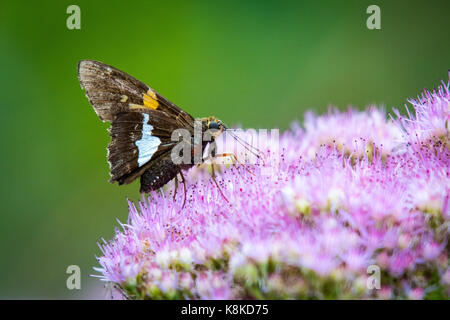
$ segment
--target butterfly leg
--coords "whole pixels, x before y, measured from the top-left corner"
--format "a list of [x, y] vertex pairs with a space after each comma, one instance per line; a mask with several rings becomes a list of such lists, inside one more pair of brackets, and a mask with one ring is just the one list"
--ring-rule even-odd
[[217, 157], [230, 157], [235, 161], [244, 167], [244, 169], [254, 176], [256, 175], [246, 167], [237, 157], [234, 153], [221, 153], [223, 154], [218, 154], [214, 156]]
[[222, 196], [226, 201], [227, 202], [229, 203], [228, 199], [226, 198], [221, 189], [217, 181], [216, 182], [215, 171], [215, 164], [213, 160], [211, 164], [212, 172], [212, 178], [218, 189]]
[[173, 196], [173, 200], [175, 201], [176, 193], [177, 195], [178, 183], [178, 176], [175, 176], [174, 180], [175, 184], [175, 187]]
[[182, 179], [182, 181], [184, 188], [184, 198], [182, 208], [183, 209], [185, 205], [186, 201], [187, 190], [186, 186], [186, 182], [183, 174], [181, 170], [178, 170], [180, 175]]

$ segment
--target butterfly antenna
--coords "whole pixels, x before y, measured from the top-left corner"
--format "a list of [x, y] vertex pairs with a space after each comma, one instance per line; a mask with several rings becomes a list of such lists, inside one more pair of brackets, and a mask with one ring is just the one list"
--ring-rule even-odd
[[248, 151], [259, 159], [261, 159], [265, 165], [265, 156], [263, 152], [238, 136], [231, 131], [233, 131], [239, 130], [237, 129], [226, 129], [227, 132], [239, 143]]

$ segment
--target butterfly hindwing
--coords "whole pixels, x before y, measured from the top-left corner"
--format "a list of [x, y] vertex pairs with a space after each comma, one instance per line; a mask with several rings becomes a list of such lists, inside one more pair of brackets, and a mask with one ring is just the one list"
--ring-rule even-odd
[[171, 180], [176, 177], [179, 171], [179, 167], [173, 163], [170, 152], [165, 152], [158, 156], [158, 161], [152, 161], [147, 169], [143, 173], [140, 177], [140, 181], [141, 185], [140, 191], [147, 193], [153, 190], [159, 189]]

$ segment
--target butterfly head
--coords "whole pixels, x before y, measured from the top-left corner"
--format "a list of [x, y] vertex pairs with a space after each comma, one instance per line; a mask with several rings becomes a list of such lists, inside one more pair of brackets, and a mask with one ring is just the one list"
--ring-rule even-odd
[[225, 125], [222, 122], [222, 121], [212, 116], [205, 118], [202, 119], [202, 126], [204, 131], [210, 130], [208, 131], [211, 133], [212, 137], [216, 138], [222, 134], [226, 129]]

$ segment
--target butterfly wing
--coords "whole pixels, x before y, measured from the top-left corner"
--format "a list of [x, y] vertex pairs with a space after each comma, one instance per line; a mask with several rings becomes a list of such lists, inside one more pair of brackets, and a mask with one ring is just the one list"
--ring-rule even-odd
[[[110, 129], [111, 141], [108, 147], [108, 161], [110, 165], [111, 172], [111, 177], [110, 182], [118, 181], [119, 184], [123, 184], [130, 183], [145, 171], [151, 161], [157, 159], [159, 154], [170, 151], [176, 142], [171, 141], [169, 132], [167, 131], [168, 127], [176, 128], [176, 124], [172, 122], [166, 121], [162, 123], [156, 121], [150, 122], [151, 115], [145, 112], [127, 112], [117, 114], [113, 121]], [[160, 129], [159, 124], [165, 127]]]
[[167, 155], [176, 142], [171, 141], [171, 135], [174, 129], [184, 128], [193, 133], [194, 118], [142, 82], [115, 68], [97, 61], [87, 60], [81, 60], [78, 66], [78, 75], [81, 86], [86, 92], [88, 99], [101, 120], [111, 122], [110, 132], [111, 141], [108, 147], [108, 160], [110, 164], [111, 172], [110, 182], [129, 183], [141, 175], [151, 166], [151, 162], [160, 158], [163, 154]]

